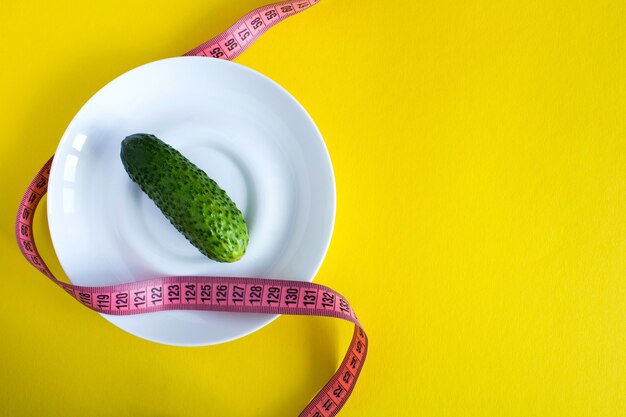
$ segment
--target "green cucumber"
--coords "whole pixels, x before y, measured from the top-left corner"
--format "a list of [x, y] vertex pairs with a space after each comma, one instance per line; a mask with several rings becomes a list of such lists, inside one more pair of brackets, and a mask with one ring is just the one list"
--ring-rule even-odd
[[140, 133], [128, 136], [121, 143], [121, 160], [128, 175], [153, 201], [175, 228], [179, 231], [202, 253], [208, 257], [219, 262], [233, 262], [239, 260], [245, 253], [249, 239], [248, 228], [241, 212], [223, 189], [203, 171], [186, 158], [181, 153], [153, 135]]

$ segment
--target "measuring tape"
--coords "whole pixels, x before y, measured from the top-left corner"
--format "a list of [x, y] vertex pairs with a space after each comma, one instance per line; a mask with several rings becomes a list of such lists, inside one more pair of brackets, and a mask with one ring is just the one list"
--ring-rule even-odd
[[[329, 417], [337, 415], [352, 393], [366, 358], [368, 347], [368, 339], [352, 308], [346, 299], [334, 290], [318, 284], [298, 281], [273, 280], [254, 278], [233, 278], [198, 276], [179, 276], [163, 277], [125, 284], [99, 287], [89, 287], [67, 284], [57, 279], [48, 268], [37, 250], [33, 235], [33, 221], [36, 208], [47, 190], [53, 156], [37, 174], [30, 184], [20, 203], [16, 221], [16, 237], [22, 253], [28, 262], [81, 303], [91, 309], [100, 313], [114, 315], [133, 315], [168, 310], [194, 310], [318, 316], [327, 316], [346, 320], [354, 324], [354, 333], [348, 350], [337, 372], [300, 413], [299, 417]], [[321, 0], [303, 0], [282, 2], [261, 7], [247, 14], [220, 35], [184, 54], [230, 60], [238, 56], [269, 28], [285, 19], [318, 3]]]

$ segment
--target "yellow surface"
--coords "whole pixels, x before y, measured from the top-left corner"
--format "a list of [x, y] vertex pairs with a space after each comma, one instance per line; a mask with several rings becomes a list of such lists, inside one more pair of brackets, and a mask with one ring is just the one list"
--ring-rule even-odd
[[[622, 1], [364, 1], [324, 0], [318, 6], [274, 28], [238, 60], [281, 83], [307, 108], [325, 137], [334, 165], [338, 194], [337, 221], [331, 248], [316, 280], [343, 292], [354, 305], [371, 338], [370, 355], [358, 387], [341, 416], [626, 416], [626, 4]], [[81, 105], [106, 82], [139, 64], [179, 54], [214, 36], [262, 0], [121, 1], [60, 3], [40, 1], [4, 2], [0, 10], [0, 144], [2, 301], [0, 305], [0, 416], [295, 416], [337, 367], [349, 339], [350, 325], [327, 319], [283, 317], [248, 337], [218, 346], [198, 348], [165, 347], [130, 336], [71, 300], [21, 259], [13, 238], [13, 218], [21, 193], [33, 174], [53, 152], [63, 131]], [[40, 246], [49, 259], [53, 256], [43, 210], [37, 220]]]

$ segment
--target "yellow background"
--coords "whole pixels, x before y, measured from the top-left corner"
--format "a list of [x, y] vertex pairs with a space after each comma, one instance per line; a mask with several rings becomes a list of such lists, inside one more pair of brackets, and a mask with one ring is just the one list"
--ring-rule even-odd
[[[622, 0], [539, 1], [386, 1], [324, 0], [316, 7], [277, 26], [236, 61], [270, 76], [293, 94], [311, 114], [325, 137], [334, 165], [338, 195], [336, 227], [330, 249], [317, 279], [348, 296], [369, 333], [372, 348], [362, 378], [341, 416], [626, 416], [626, 5]], [[130, 336], [70, 299], [21, 259], [13, 238], [13, 218], [20, 196], [30, 178], [53, 152], [65, 128], [82, 104], [109, 80], [143, 63], [180, 54], [220, 32], [263, 0], [116, 1], [65, 3], [41, 1], [4, 2], [0, 10], [0, 144], [2, 293], [0, 305], [0, 416], [295, 416], [337, 367], [349, 340], [350, 325], [327, 319], [283, 317], [252, 335], [223, 345], [193, 349], [162, 346]], [[39, 244], [48, 259], [54, 258], [43, 211], [37, 217]]]

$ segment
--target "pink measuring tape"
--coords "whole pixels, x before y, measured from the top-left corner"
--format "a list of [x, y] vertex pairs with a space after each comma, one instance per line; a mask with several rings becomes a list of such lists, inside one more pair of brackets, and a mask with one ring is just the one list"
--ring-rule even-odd
[[[16, 237], [22, 253], [31, 264], [82, 304], [100, 313], [115, 315], [131, 315], [167, 310], [196, 310], [250, 313], [326, 316], [347, 320], [355, 325], [353, 337], [344, 359], [336, 373], [300, 413], [300, 417], [328, 417], [337, 415], [352, 393], [367, 355], [368, 339], [352, 308], [346, 299], [334, 290], [318, 284], [298, 281], [273, 280], [254, 278], [231, 278], [196, 276], [178, 276], [157, 278], [125, 284], [99, 287], [76, 286], [59, 281], [48, 268], [37, 250], [33, 235], [33, 221], [36, 208], [47, 191], [52, 157], [31, 182], [20, 203], [16, 221]], [[237, 57], [262, 34], [271, 27], [285, 19], [318, 3], [321, 0], [303, 0], [282, 2], [261, 7], [245, 15], [226, 31], [185, 54], [231, 60]]]

